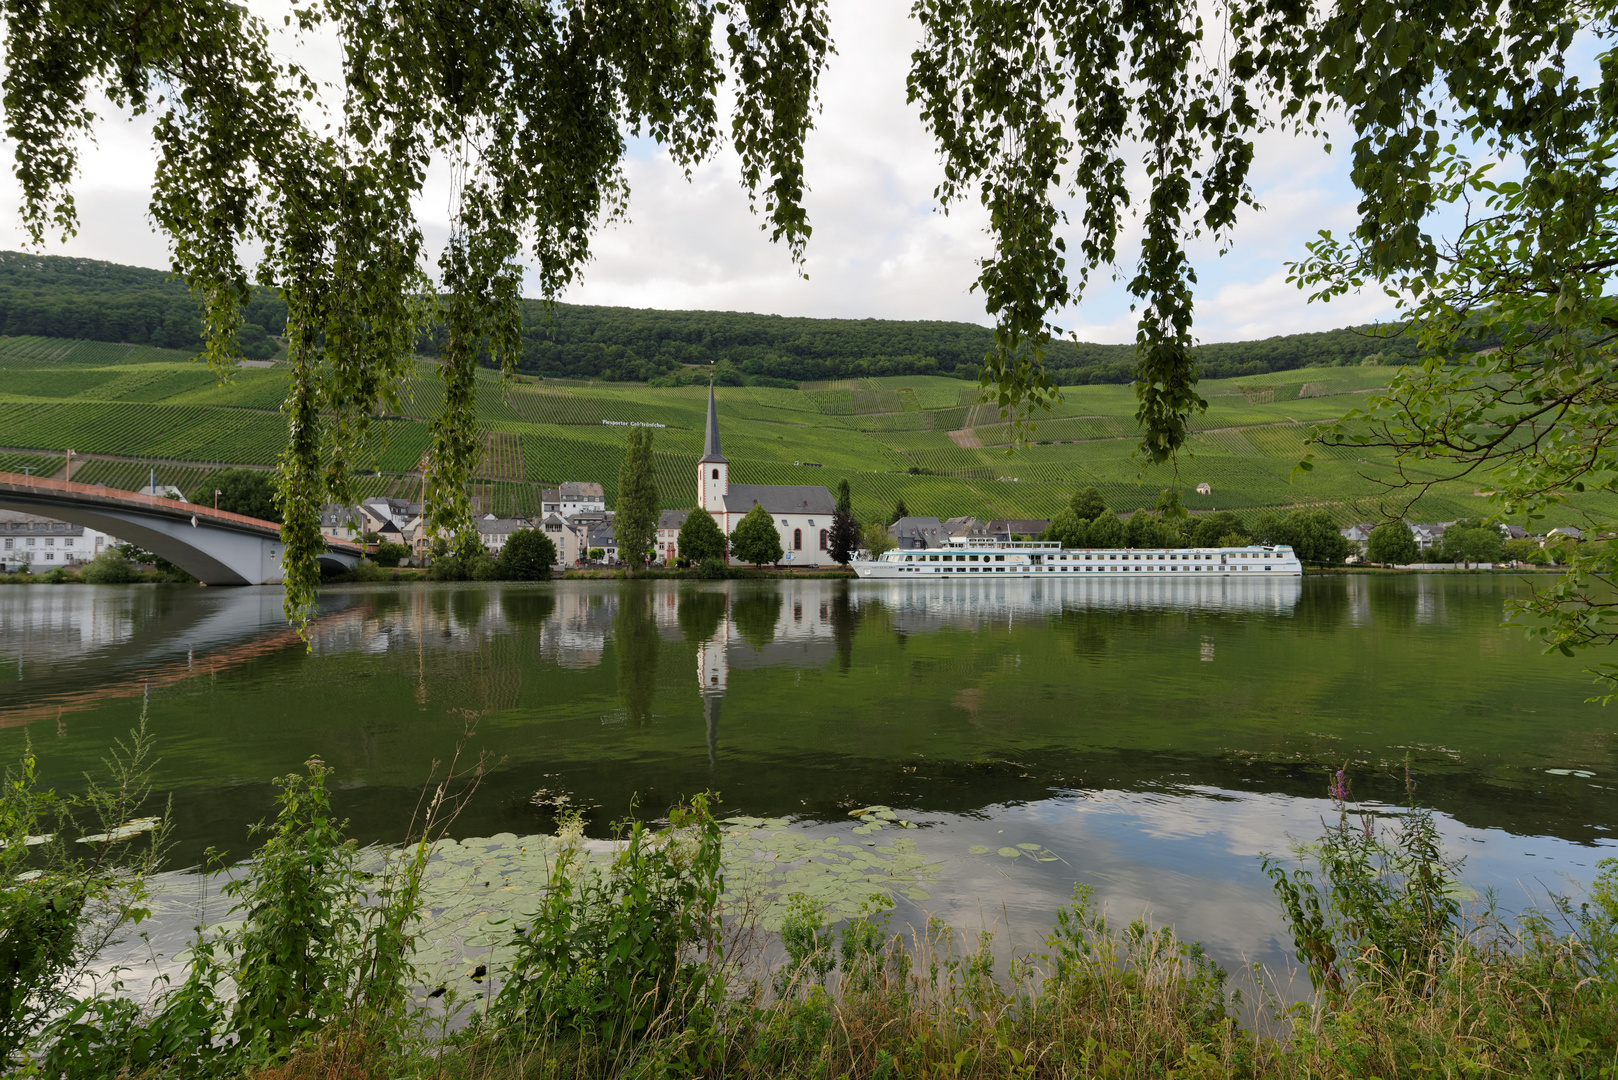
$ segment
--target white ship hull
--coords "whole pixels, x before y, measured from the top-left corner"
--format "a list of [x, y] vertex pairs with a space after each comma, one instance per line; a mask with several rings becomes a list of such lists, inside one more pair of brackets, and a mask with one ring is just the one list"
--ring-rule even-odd
[[902, 580], [1009, 580], [1008, 575], [1029, 579], [1067, 578], [1108, 576], [1112, 580], [1124, 580], [1124, 575], [1163, 577], [1191, 580], [1222, 576], [1253, 577], [1301, 576], [1303, 567], [1289, 546], [1226, 548], [1158, 549], [1064, 549], [1040, 541], [951, 545], [939, 548], [888, 552], [878, 559], [853, 562], [852, 567], [860, 578]]

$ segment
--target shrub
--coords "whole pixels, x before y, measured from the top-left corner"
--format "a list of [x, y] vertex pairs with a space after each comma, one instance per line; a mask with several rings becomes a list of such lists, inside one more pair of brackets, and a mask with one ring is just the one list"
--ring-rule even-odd
[[[1369, 812], [1354, 817], [1348, 810], [1349, 788], [1345, 771], [1339, 770], [1329, 788], [1338, 816], [1318, 841], [1315, 854], [1322, 878], [1319, 884], [1309, 870], [1288, 870], [1277, 860], [1266, 856], [1262, 863], [1274, 886], [1302, 962], [1316, 988], [1342, 994], [1356, 983], [1393, 981], [1406, 991], [1419, 990], [1411, 981], [1426, 978], [1456, 944], [1461, 908], [1452, 891], [1459, 864], [1445, 859], [1431, 812], [1411, 803], [1396, 829], [1384, 829]], [[1415, 791], [1406, 766], [1407, 793]]]
[[128, 559], [116, 547], [105, 550], [81, 569], [80, 576], [82, 581], [93, 584], [123, 584], [135, 580], [135, 572]]
[[389, 569], [369, 559], [362, 558], [347, 574], [350, 580], [365, 583], [377, 583], [391, 580], [392, 574]]
[[139, 816], [150, 796], [151, 741], [143, 705], [139, 726], [105, 758], [107, 778], [92, 778], [83, 796], [63, 797], [36, 788], [36, 758], [27, 750], [16, 768], [8, 769], [0, 793], [0, 986], [0, 1069], [9, 1070], [34, 1042], [51, 1039], [42, 1026], [71, 1010], [73, 990], [85, 979], [98, 956], [126, 927], [146, 916], [147, 880], [160, 860], [167, 821]]
[[550, 580], [557, 558], [556, 546], [541, 529], [528, 528], [519, 530], [510, 536], [502, 550], [499, 560], [501, 576], [509, 580]]
[[380, 566], [391, 568], [397, 568], [410, 554], [410, 550], [406, 545], [388, 542], [384, 542], [377, 545], [375, 552], [371, 557]]

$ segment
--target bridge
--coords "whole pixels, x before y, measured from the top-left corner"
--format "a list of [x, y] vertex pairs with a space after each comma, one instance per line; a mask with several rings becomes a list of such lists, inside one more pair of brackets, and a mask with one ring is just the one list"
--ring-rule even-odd
[[[22, 512], [91, 527], [156, 554], [210, 585], [277, 584], [283, 582], [280, 526], [273, 522], [162, 497], [0, 471], [0, 509]], [[335, 571], [354, 567], [364, 553], [356, 544], [328, 538], [325, 551], [318, 557], [324, 569]]]

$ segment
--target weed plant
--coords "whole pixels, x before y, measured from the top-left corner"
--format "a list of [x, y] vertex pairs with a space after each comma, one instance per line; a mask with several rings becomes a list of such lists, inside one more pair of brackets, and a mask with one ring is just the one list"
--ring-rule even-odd
[[[1351, 812], [1346, 776], [1332, 782], [1337, 817], [1294, 863], [1265, 859], [1300, 960], [1318, 987], [1314, 1000], [1285, 1007], [1260, 986], [1256, 1025], [1238, 1022], [1247, 1005], [1201, 948], [1140, 920], [1114, 924], [1081, 886], [1058, 914], [1043, 951], [996, 964], [988, 932], [968, 942], [940, 923], [900, 935], [880, 909], [835, 928], [819, 903], [799, 896], [773, 944], [754, 933], [745, 912], [724, 911], [720, 831], [705, 795], [673, 810], [666, 828], [623, 822], [608, 862], [584, 859], [578, 820], [565, 821], [548, 881], [510, 931], [511, 959], [465, 1027], [451, 1032], [444, 1019], [467, 1011], [453, 1000], [430, 1014], [412, 961], [431, 844], [465, 799], [449, 793], [456, 766], [431, 794], [415, 841], [378, 862], [347, 839], [326, 795], [331, 772], [319, 762], [280, 782], [279, 811], [246, 873], [231, 886], [240, 928], [198, 937], [185, 980], [140, 1005], [107, 986], [84, 996], [82, 976], [110, 935], [142, 918], [143, 881], [161, 848], [160, 834], [110, 844], [78, 862], [26, 844], [40, 820], [60, 820], [67, 804], [35, 789], [28, 757], [5, 788], [6, 868], [0, 935], [4, 1049], [13, 1070], [52, 1078], [170, 1076], [290, 1080], [431, 1077], [489, 1080], [696, 1077], [1200, 1078], [1615, 1077], [1618, 1067], [1618, 860], [1605, 860], [1584, 904], [1560, 898], [1509, 923], [1486, 905], [1463, 905], [1430, 813], [1412, 803], [1395, 821]], [[78, 803], [113, 837], [145, 796], [149, 741], [143, 729], [108, 762], [112, 778]], [[24, 879], [19, 868], [35, 858], [54, 869]], [[785, 958], [762, 978], [765, 944]]]

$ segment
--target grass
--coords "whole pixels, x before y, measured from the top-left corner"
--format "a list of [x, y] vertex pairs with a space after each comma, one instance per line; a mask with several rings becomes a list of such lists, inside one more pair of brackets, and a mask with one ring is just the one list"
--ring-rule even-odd
[[[1128, 386], [1070, 386], [1052, 413], [1037, 420], [1028, 446], [1012, 449], [1012, 433], [994, 406], [975, 403], [975, 385], [934, 375], [805, 383], [801, 388], [723, 387], [717, 391], [724, 446], [736, 482], [835, 486], [847, 478], [861, 518], [889, 514], [900, 500], [916, 515], [1040, 518], [1055, 514], [1076, 487], [1095, 485], [1120, 512], [1154, 506], [1163, 487], [1176, 487], [1192, 512], [1218, 509], [1249, 513], [1322, 505], [1344, 522], [1382, 517], [1388, 461], [1373, 452], [1316, 451], [1315, 469], [1297, 472], [1309, 424], [1338, 417], [1390, 376], [1391, 368], [1312, 368], [1200, 384], [1211, 408], [1193, 421], [1193, 435], [1177, 465], [1145, 468], [1135, 459], [1135, 397]], [[264, 466], [273, 463], [286, 435], [279, 407], [287, 381], [281, 368], [236, 371], [226, 385], [178, 353], [146, 347], [36, 338], [0, 339], [0, 444], [12, 449], [116, 454], [133, 462], [156, 458]], [[705, 420], [706, 390], [526, 377], [504, 382], [495, 371], [478, 372], [478, 411], [491, 453], [478, 475], [500, 512], [538, 507], [540, 488], [571, 480], [600, 482], [614, 499], [626, 423], [655, 423], [658, 493], [665, 509], [690, 506]], [[401, 417], [378, 424], [374, 446], [358, 468], [379, 470], [378, 489], [405, 489], [430, 441], [427, 425], [443, 401], [434, 363], [423, 360], [401, 391]], [[1407, 511], [1416, 520], [1447, 520], [1487, 509], [1471, 483], [1436, 485]], [[1588, 495], [1588, 509], [1618, 510], [1618, 497]], [[1202, 481], [1212, 485], [1212, 496], [1194, 494]], [[1404, 511], [1401, 501], [1386, 499], [1388, 512]]]

